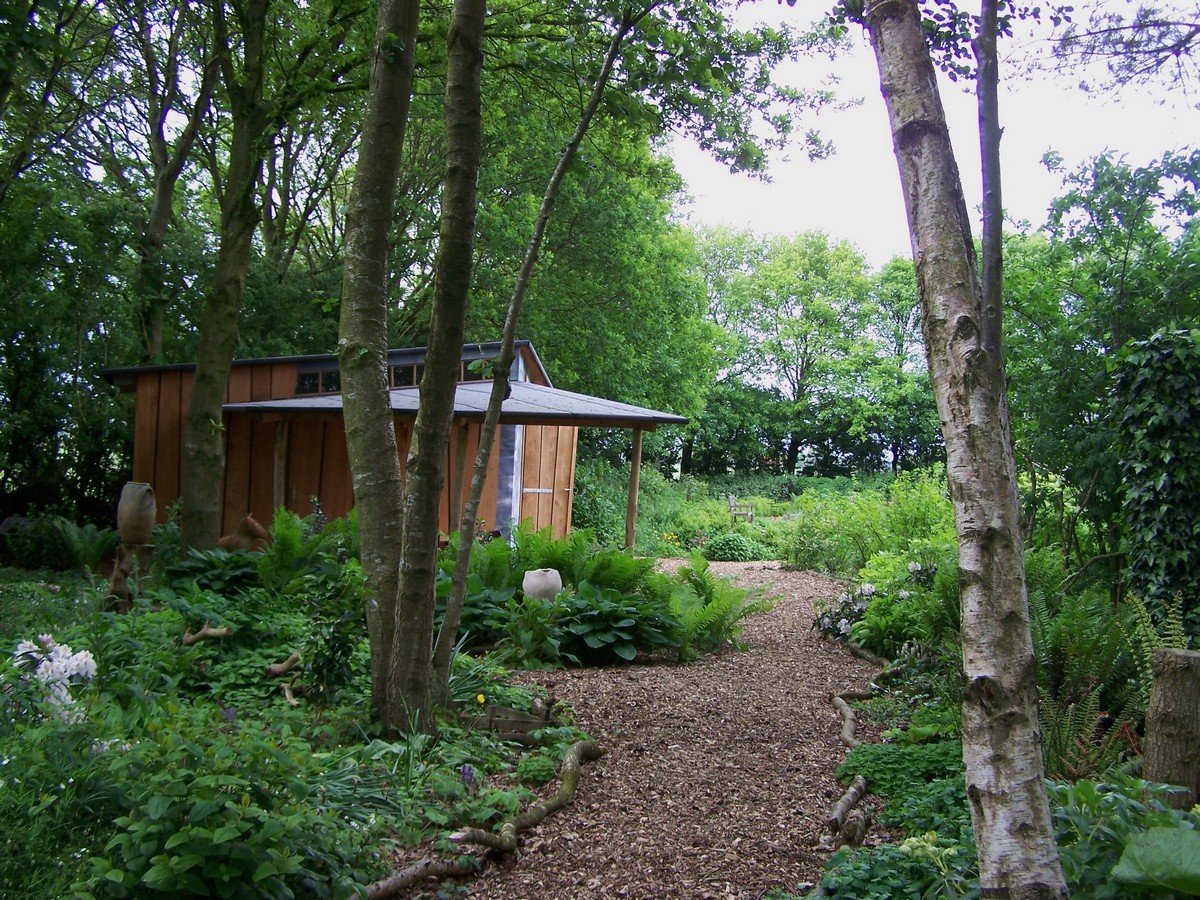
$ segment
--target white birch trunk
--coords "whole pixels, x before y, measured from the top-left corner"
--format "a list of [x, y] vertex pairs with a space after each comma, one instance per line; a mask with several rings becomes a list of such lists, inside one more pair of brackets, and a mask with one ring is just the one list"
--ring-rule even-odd
[[888, 0], [871, 4], [863, 16], [876, 54], [902, 182], [921, 299], [927, 356], [947, 451], [947, 471], [958, 533], [964, 675], [963, 740], [968, 794], [978, 847], [983, 897], [1064, 897], [1067, 893], [1053, 837], [1044, 778], [1036, 706], [1036, 675], [1029, 628], [1017, 486], [1004, 384], [1003, 363], [997, 348], [986, 343], [997, 309], [985, 309], [967, 210], [916, 0]]

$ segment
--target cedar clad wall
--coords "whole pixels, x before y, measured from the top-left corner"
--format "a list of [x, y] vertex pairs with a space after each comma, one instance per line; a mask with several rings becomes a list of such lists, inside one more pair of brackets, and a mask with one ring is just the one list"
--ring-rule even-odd
[[[247, 513], [268, 525], [280, 504], [302, 516], [312, 513], [311, 498], [316, 497], [329, 519], [347, 515], [354, 502], [342, 417], [336, 414], [301, 414], [297, 415], [226, 413], [226, 467], [222, 487], [222, 534], [232, 533]], [[137, 372], [133, 480], [152, 484], [157, 497], [159, 522], [165, 521], [169, 508], [180, 497], [183, 435], [193, 374], [189, 368], [170, 368]], [[577, 428], [568, 426], [504, 426], [500, 428], [523, 430], [522, 465], [517, 473], [520, 508], [511, 510], [537, 529], [549, 526], [555, 536], [565, 535], [570, 525]], [[469, 486], [479, 441], [480, 425], [456, 420], [448, 455], [439, 526], [446, 533], [456, 529]], [[232, 367], [225, 402], [241, 402], [289, 398], [295, 395], [297, 368], [294, 361], [275, 360]], [[478, 513], [488, 530], [509, 524], [498, 521], [501, 441], [498, 435]], [[411, 436], [411, 421], [396, 419], [397, 442], [403, 469]]]

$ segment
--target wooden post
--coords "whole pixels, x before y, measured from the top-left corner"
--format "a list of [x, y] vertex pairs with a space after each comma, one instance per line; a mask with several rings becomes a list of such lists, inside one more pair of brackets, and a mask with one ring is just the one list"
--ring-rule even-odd
[[1180, 790], [1172, 794], [1169, 802], [1177, 808], [1188, 809], [1197, 802], [1200, 791], [1200, 652], [1177, 649], [1158, 649], [1152, 657], [1153, 684], [1146, 719], [1146, 738], [1144, 750], [1144, 777], [1149, 781], [1180, 786]]
[[625, 546], [632, 554], [635, 542], [635, 530], [638, 506], [638, 495], [642, 454], [643, 433], [642, 429], [633, 429], [633, 444], [629, 490], [627, 504], [625, 530]]

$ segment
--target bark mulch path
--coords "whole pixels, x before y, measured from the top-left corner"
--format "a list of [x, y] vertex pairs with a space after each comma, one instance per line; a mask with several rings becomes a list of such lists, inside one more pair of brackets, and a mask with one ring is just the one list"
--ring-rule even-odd
[[749, 619], [742, 637], [750, 647], [684, 666], [665, 664], [537, 673], [530, 677], [573, 706], [578, 724], [607, 750], [603, 759], [586, 765], [574, 803], [524, 834], [518, 854], [464, 883], [469, 897], [487, 900], [573, 900], [577, 898], [747, 898], [760, 898], [772, 889], [788, 890], [818, 880], [826, 854], [818, 845], [823, 821], [842, 791], [832, 774], [847, 753], [838, 736], [842, 722], [830, 702], [830, 693], [865, 689], [875, 670], [811, 629], [813, 600], [834, 597], [841, 588], [829, 578], [761, 563], [712, 563], [713, 573], [732, 576], [743, 587], [763, 587], [781, 599], [774, 611]]

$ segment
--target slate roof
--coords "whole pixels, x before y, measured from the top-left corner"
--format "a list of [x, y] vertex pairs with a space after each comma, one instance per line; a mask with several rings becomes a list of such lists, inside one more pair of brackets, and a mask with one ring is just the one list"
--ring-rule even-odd
[[[686, 417], [531, 383], [510, 381], [511, 394], [501, 406], [501, 423], [541, 425], [572, 425], [584, 427], [636, 428], [653, 431], [659, 424], [685, 424], [689, 421]], [[316, 414], [323, 413], [341, 414], [343, 397], [338, 393], [281, 399], [224, 404], [224, 410], [234, 413]], [[471, 420], [483, 420], [493, 382], [489, 381], [458, 383], [455, 398], [455, 416]], [[390, 389], [391, 408], [399, 416], [415, 416], [419, 397], [419, 387]]]

